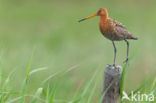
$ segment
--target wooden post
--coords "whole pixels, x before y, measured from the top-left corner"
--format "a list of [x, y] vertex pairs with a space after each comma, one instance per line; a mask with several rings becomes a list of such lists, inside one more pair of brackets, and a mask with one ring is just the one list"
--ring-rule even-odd
[[105, 68], [104, 73], [104, 77], [103, 92], [103, 97], [104, 95], [102, 103], [119, 103], [120, 93], [120, 83], [122, 72], [122, 67], [117, 65], [115, 66], [109, 65]]

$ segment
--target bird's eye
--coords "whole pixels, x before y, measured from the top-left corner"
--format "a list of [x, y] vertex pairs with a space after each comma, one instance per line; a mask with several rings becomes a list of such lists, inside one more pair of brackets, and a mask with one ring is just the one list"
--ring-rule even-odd
[[102, 10], [100, 10], [102, 9], [98, 10], [98, 14], [101, 14]]

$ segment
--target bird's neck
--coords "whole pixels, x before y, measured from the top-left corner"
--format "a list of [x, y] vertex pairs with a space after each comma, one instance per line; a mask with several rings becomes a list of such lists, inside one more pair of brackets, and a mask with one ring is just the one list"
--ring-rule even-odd
[[107, 31], [108, 28], [107, 23], [108, 19], [108, 15], [104, 15], [106, 16], [100, 16], [100, 19], [99, 24], [100, 30], [102, 33], [106, 31]]
[[103, 16], [100, 16], [100, 23], [106, 23], [108, 19], [108, 15], [107, 14]]

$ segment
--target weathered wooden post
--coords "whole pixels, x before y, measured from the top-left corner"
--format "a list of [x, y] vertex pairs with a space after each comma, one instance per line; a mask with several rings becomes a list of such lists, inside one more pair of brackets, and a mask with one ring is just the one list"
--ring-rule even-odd
[[104, 95], [102, 103], [119, 103], [120, 93], [120, 83], [122, 72], [122, 67], [117, 65], [116, 66], [110, 65], [108, 65], [105, 69], [104, 74], [104, 78], [103, 91], [103, 95]]

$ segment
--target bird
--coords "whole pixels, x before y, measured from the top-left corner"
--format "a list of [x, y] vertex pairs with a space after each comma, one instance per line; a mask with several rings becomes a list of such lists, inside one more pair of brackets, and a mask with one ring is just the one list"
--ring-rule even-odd
[[113, 19], [108, 17], [108, 13], [106, 8], [99, 8], [99, 10], [94, 14], [85, 18], [79, 20], [78, 22], [81, 22], [88, 19], [92, 18], [96, 16], [100, 16], [99, 24], [99, 28], [104, 37], [105, 37], [110, 40], [111, 40], [114, 48], [114, 55], [113, 66], [117, 65], [116, 64], [116, 56], [117, 50], [115, 45], [115, 41], [125, 41], [127, 45], [127, 51], [126, 60], [125, 58], [124, 63], [127, 63], [129, 59], [129, 45], [130, 45], [128, 40], [132, 39], [133, 40], [138, 40], [138, 38], [133, 35], [133, 34], [129, 32], [125, 26], [121, 23]]

